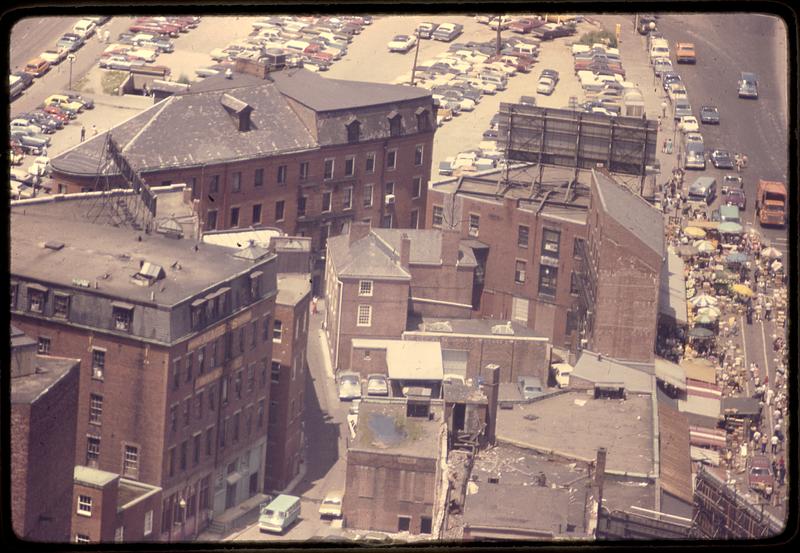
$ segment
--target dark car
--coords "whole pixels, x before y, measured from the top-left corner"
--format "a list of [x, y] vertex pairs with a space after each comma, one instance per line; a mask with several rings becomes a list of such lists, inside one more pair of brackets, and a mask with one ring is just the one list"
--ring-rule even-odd
[[553, 81], [557, 83], [559, 80], [559, 75], [558, 71], [551, 69], [543, 69], [540, 74], [540, 78], [543, 77], [549, 77], [553, 79]]
[[700, 108], [700, 119], [701, 123], [708, 124], [719, 124], [720, 120], [719, 109], [715, 106], [711, 106], [705, 105]]
[[653, 23], [655, 29], [656, 17], [653, 15], [640, 15], [638, 19], [638, 24], [637, 31], [642, 35], [647, 35], [650, 30], [650, 23]]
[[487, 129], [487, 130], [483, 132], [483, 138], [487, 140], [496, 140], [498, 137], [498, 131], [495, 129]]
[[94, 103], [92, 99], [84, 97], [78, 93], [72, 92], [62, 92], [62, 94], [68, 97], [70, 101], [82, 103], [85, 109], [89, 110], [94, 109]]
[[523, 105], [534, 106], [536, 106], [536, 97], [524, 95], [520, 97], [519, 103]]
[[673, 83], [678, 83], [682, 82], [680, 75], [673, 71], [666, 71], [661, 74], [662, 84], [665, 91], [669, 90], [669, 85]]
[[763, 455], [756, 455], [751, 458], [748, 464], [748, 469], [747, 476], [748, 486], [752, 489], [765, 494], [769, 488], [770, 491], [773, 489], [773, 477], [769, 458]]
[[723, 186], [721, 190], [721, 195], [723, 204], [737, 206], [743, 212], [746, 208], [746, 196], [744, 190], [740, 188]]
[[20, 114], [18, 118], [27, 120], [33, 124], [41, 127], [44, 133], [51, 134], [63, 127], [63, 123], [55, 118], [49, 117], [46, 113], [39, 111], [40, 112], [35, 112]]
[[71, 52], [73, 52], [77, 50], [84, 44], [84, 40], [81, 36], [74, 33], [66, 33], [58, 40], [56, 46], [60, 48], [65, 48]]
[[551, 27], [547, 25], [537, 28], [532, 31], [532, 34], [544, 41], [562, 37], [570, 36], [576, 33], [576, 29], [574, 25], [570, 24], [564, 24]]
[[722, 169], [734, 169], [734, 162], [733, 158], [730, 153], [726, 150], [721, 150], [717, 149], [712, 152], [710, 157], [712, 162], [715, 168]]
[[19, 70], [21, 71], [16, 71], [10, 74], [18, 77], [22, 80], [23, 84], [23, 88], [26, 89], [32, 85], [34, 81], [34, 76], [29, 73]]
[[537, 27], [543, 25], [544, 21], [540, 19], [523, 18], [514, 21], [509, 24], [508, 29], [514, 32], [522, 34], [526, 34], [530, 32]]

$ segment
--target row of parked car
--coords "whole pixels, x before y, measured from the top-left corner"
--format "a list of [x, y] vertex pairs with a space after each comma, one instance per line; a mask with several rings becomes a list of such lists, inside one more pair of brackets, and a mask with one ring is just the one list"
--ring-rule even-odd
[[494, 30], [508, 30], [520, 34], [530, 34], [541, 40], [545, 41], [576, 34], [575, 17], [556, 16], [554, 20], [545, 16], [525, 16], [521, 17], [501, 16], [492, 16], [485, 14], [475, 15], [476, 22], [487, 25]]
[[280, 63], [292, 67], [304, 67], [312, 71], [327, 71], [330, 65], [347, 54], [348, 46], [356, 35], [360, 34], [364, 27], [372, 23], [372, 16], [271, 16], [252, 23], [253, 29], [247, 38], [235, 41], [222, 48], [211, 50], [211, 58], [220, 65], [198, 70], [196, 76], [205, 77], [224, 71], [227, 65], [237, 58], [247, 58], [255, 60], [267, 59], [271, 64], [277, 59], [284, 60]]
[[[174, 52], [174, 44], [172, 39], [197, 27], [200, 22], [200, 18], [196, 16], [177, 16], [175, 17], [152, 17], [138, 18], [133, 24], [129, 26], [128, 31], [120, 34], [113, 44], [109, 44], [104, 50], [98, 62], [99, 67], [110, 70], [129, 71], [139, 68], [144, 69], [144, 64], [153, 64], [160, 54]], [[151, 67], [152, 71], [165, 75], [170, 71], [165, 67], [158, 71]]]

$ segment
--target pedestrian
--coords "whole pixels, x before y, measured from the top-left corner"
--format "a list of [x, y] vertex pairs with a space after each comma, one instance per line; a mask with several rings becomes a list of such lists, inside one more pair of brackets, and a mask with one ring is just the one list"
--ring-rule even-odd
[[782, 457], [778, 467], [778, 473], [779, 485], [783, 486], [784, 484], [786, 474], [786, 470], [785, 466], [783, 462], [783, 458]]
[[315, 295], [312, 299], [312, 314], [316, 314], [318, 313], [318, 309], [317, 305], [318, 299]]
[[663, 142], [662, 149], [662, 153], [666, 153], [667, 147], [667, 141], [666, 138]]
[[94, 124], [92, 124], [92, 136], [96, 136], [98, 134], [98, 130], [96, 125]]
[[662, 118], [665, 118], [666, 114], [667, 105], [666, 101], [662, 101], [661, 106], [662, 114]]
[[766, 435], [763, 435], [761, 439], [761, 453], [764, 454], [766, 453], [766, 448], [769, 441], [769, 440]]
[[771, 450], [772, 454], [777, 454], [778, 447], [779, 443], [779, 439], [777, 434], [773, 434], [773, 435], [770, 440], [771, 444]]
[[778, 474], [778, 466], [777, 462], [773, 457], [773, 459], [771, 463], [772, 472], [773, 476], [777, 478]]
[[771, 318], [772, 309], [772, 305], [768, 300], [765, 305], [765, 320], [769, 321]]
[[753, 435], [754, 446], [753, 449], [755, 450], [759, 443], [761, 438], [761, 433], [757, 428]]
[[86, 130], [84, 126], [82, 125], [80, 129], [80, 142], [83, 142], [85, 139]]

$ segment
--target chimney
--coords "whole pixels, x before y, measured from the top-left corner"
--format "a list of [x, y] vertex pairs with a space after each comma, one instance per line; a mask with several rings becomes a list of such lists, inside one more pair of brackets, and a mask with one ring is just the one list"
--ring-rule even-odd
[[606, 464], [606, 459], [607, 451], [605, 447], [600, 447], [597, 451], [595, 466], [595, 471], [593, 485], [598, 503], [598, 516], [602, 505], [602, 501]]
[[496, 432], [498, 405], [500, 371], [500, 367], [495, 364], [490, 364], [485, 367], [488, 373], [488, 383], [483, 386], [488, 387], [488, 406], [486, 436], [487, 443], [493, 446], [496, 442]]
[[401, 266], [405, 269], [409, 269], [410, 255], [410, 243], [411, 241], [407, 234], [404, 233], [401, 238], [400, 251], [400, 260]]
[[350, 225], [349, 232], [349, 237], [348, 244], [351, 245], [356, 241], [361, 239], [369, 235], [371, 228], [370, 223], [362, 222], [357, 222], [353, 221]]
[[460, 231], [453, 229], [443, 229], [441, 237], [441, 256], [443, 265], [456, 265], [459, 258]]

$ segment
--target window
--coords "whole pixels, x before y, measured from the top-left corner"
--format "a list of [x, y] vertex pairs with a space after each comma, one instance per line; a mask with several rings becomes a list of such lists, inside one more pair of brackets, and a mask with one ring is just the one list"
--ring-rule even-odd
[[267, 364], [266, 360], [262, 360], [260, 364], [260, 387], [265, 387], [267, 380]]
[[285, 200], [280, 200], [275, 203], [275, 221], [284, 221], [284, 216]]
[[365, 171], [367, 173], [373, 173], [375, 169], [375, 152], [371, 152], [366, 154]]
[[172, 432], [175, 432], [177, 430], [178, 410], [178, 405], [176, 404], [170, 407], [170, 427]]
[[419, 224], [419, 209], [415, 209], [411, 211], [410, 222], [410, 228], [414, 229], [418, 228]]
[[69, 318], [70, 296], [65, 294], [56, 293], [54, 296], [54, 317]]
[[138, 447], [130, 445], [125, 445], [124, 449], [123, 470], [123, 476], [126, 476], [134, 478], [138, 478], [139, 458], [139, 451]]
[[328, 180], [332, 179], [334, 174], [334, 159], [324, 159], [324, 170], [323, 179]]
[[239, 438], [240, 428], [240, 423], [241, 413], [236, 411], [233, 418], [233, 441], [234, 443], [238, 442]]
[[327, 192], [323, 192], [322, 199], [322, 212], [330, 212], [331, 210], [331, 192], [329, 191]]
[[199, 509], [208, 509], [210, 505], [210, 476], [207, 476], [202, 479], [200, 483], [199, 500]]
[[254, 175], [254, 186], [257, 187], [263, 186], [264, 180], [264, 168], [260, 168], [255, 170]]
[[307, 198], [306, 196], [302, 196], [298, 198], [297, 205], [297, 217], [304, 217], [306, 213], [306, 208]]
[[387, 182], [386, 181], [385, 187], [387, 196], [390, 195], [394, 195], [395, 191], [395, 183], [391, 181]]
[[175, 448], [173, 447], [168, 450], [168, 473], [170, 477], [174, 476], [175, 468]]
[[469, 214], [469, 220], [468, 235], [474, 237], [478, 237], [479, 233], [480, 216], [473, 214]]
[[212, 454], [213, 448], [213, 427], [206, 429], [206, 435], [205, 453], [208, 457]]
[[228, 420], [226, 417], [220, 424], [218, 433], [219, 439], [219, 447], [224, 448], [226, 444], [226, 432]]
[[424, 145], [418, 145], [415, 147], [414, 162], [414, 166], [420, 166], [423, 164], [424, 156]]
[[92, 424], [100, 425], [102, 421], [101, 421], [103, 406], [103, 396], [96, 394], [90, 394], [90, 398], [89, 421]]
[[287, 165], [281, 165], [277, 167], [276, 183], [280, 185], [286, 184], [287, 180]]
[[[197, 351], [198, 368], [198, 372], [202, 374], [205, 369], [205, 346], [201, 346]], [[192, 377], [191, 365], [188, 363], [189, 359], [187, 359], [186, 382], [190, 381]]]
[[512, 300], [512, 319], [527, 324], [528, 319], [529, 305], [529, 301], [528, 299], [513, 297]]
[[373, 202], [373, 194], [374, 184], [365, 184], [363, 191], [363, 207], [368, 208], [372, 206]]
[[420, 110], [416, 113], [417, 127], [418, 132], [423, 132], [430, 131], [431, 129], [430, 119], [428, 110]]
[[152, 533], [153, 523], [153, 510], [150, 510], [145, 513], [144, 522], [144, 528], [143, 535], [146, 536], [150, 535]]
[[37, 349], [37, 353], [41, 355], [49, 355], [51, 344], [51, 339], [47, 337], [42, 337], [38, 337]]
[[219, 182], [220, 178], [219, 175], [215, 175], [210, 178], [209, 192], [213, 194], [220, 192], [219, 191]]
[[524, 284], [526, 279], [526, 262], [522, 260], [516, 260], [515, 267], [515, 275], [514, 279], [516, 284]]
[[203, 415], [203, 410], [204, 400], [203, 396], [204, 392], [202, 389], [196, 392], [196, 397], [195, 401], [196, 409], [196, 415], [198, 419], [202, 419]]
[[87, 465], [94, 466], [98, 463], [100, 450], [100, 436], [87, 436]]
[[90, 539], [88, 535], [78, 533], [75, 537], [75, 543], [81, 543], [86, 544], [90, 543]]
[[29, 311], [36, 313], [43, 313], [46, 299], [46, 293], [42, 290], [33, 289], [32, 287], [28, 287], [29, 306]]
[[397, 151], [398, 150], [394, 149], [387, 152], [386, 163], [386, 170], [392, 170], [396, 168], [397, 156]]
[[11, 295], [10, 302], [10, 308], [15, 309], [17, 305], [18, 292], [19, 286], [17, 283], [11, 283], [10, 288]]
[[399, 137], [402, 133], [402, 117], [398, 114], [389, 117], [390, 135], [392, 137]]
[[80, 494], [78, 497], [77, 514], [84, 516], [91, 516], [92, 512], [92, 497], [87, 495]]
[[574, 295], [578, 295], [580, 288], [579, 283], [579, 279], [577, 273], [573, 271], [570, 277], [570, 294]]
[[557, 258], [559, 257], [560, 232], [555, 230], [545, 228], [543, 230], [542, 245], [542, 255], [545, 255]]
[[557, 281], [558, 270], [556, 267], [552, 267], [545, 265], [540, 265], [539, 286], [539, 294], [547, 296], [555, 297]]
[[106, 351], [99, 349], [92, 349], [92, 374], [93, 378], [102, 380], [104, 378], [105, 358]]
[[207, 394], [208, 396], [209, 410], [214, 411], [216, 407], [216, 400], [215, 385], [210, 383], [208, 390]]
[[241, 399], [242, 395], [242, 370], [238, 370], [235, 376], [234, 385], [235, 394], [237, 399]]
[[253, 225], [257, 225], [261, 223], [261, 211], [262, 207], [261, 204], [255, 204], [252, 208], [252, 216], [251, 220]]
[[263, 318], [262, 327], [262, 341], [265, 342], [269, 339], [269, 333], [271, 325], [270, 324], [270, 318], [271, 317], [267, 316]]
[[239, 224], [239, 208], [237, 207], [232, 207], [230, 213], [230, 226], [233, 227], [237, 227]]
[[309, 162], [305, 161], [299, 164], [299, 180], [304, 181], [308, 179], [309, 173]]
[[410, 527], [411, 517], [407, 516], [398, 516], [398, 532], [409, 531]]
[[432, 227], [441, 227], [443, 224], [444, 215], [443, 217], [443, 207], [434, 205], [432, 208]]
[[180, 470], [185, 471], [187, 466], [188, 442], [185, 440], [181, 443], [180, 450], [179, 466]]
[[273, 342], [281, 343], [282, 339], [282, 321], [275, 319], [273, 327]]
[[579, 313], [575, 310], [569, 310], [566, 314], [566, 319], [565, 334], [570, 335], [574, 333], [578, 328], [579, 318]]
[[207, 212], [206, 223], [206, 230], [216, 230], [217, 226], [217, 210], [210, 210]]
[[373, 296], [373, 280], [360, 280], [359, 283], [359, 296]]
[[392, 228], [392, 224], [393, 220], [392, 214], [387, 214], [382, 217], [381, 223], [381, 227], [384, 228]]
[[343, 193], [343, 209], [348, 210], [352, 208], [353, 187], [349, 186], [344, 188]]
[[271, 366], [271, 382], [278, 384], [280, 381], [280, 377], [281, 367], [280, 363], [276, 361], [272, 361]]
[[357, 322], [357, 326], [363, 327], [367, 327], [371, 326], [372, 306], [368, 305], [358, 305]]
[[241, 192], [241, 176], [242, 176], [241, 172], [234, 172], [232, 175], [232, 181], [231, 186], [232, 192], [236, 193]]
[[356, 120], [346, 125], [347, 133], [347, 137], [348, 143], [358, 143], [360, 136], [360, 122]]
[[584, 239], [576, 237], [573, 244], [573, 258], [580, 258], [585, 246]]
[[517, 246], [527, 248], [529, 240], [529, 227], [525, 225], [518, 225], [518, 235]]
[[354, 176], [355, 172], [355, 156], [350, 156], [345, 158], [345, 176], [350, 177]]
[[133, 314], [133, 309], [118, 306], [114, 306], [113, 309], [114, 329], [130, 333]]
[[117, 543], [122, 543], [124, 539], [124, 526], [121, 526], [115, 529], [114, 542]]
[[421, 195], [421, 189], [422, 177], [414, 177], [412, 180], [412, 198], [419, 198]]
[[193, 466], [195, 466], [199, 463], [201, 446], [201, 432], [193, 436]]

